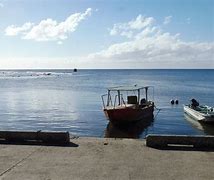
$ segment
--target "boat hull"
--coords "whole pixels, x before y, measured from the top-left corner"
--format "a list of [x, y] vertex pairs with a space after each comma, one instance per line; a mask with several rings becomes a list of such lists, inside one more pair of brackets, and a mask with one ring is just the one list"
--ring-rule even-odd
[[152, 105], [142, 108], [134, 108], [130, 107], [118, 108], [104, 109], [104, 112], [108, 120], [114, 123], [128, 123], [137, 121], [150, 118], [154, 118], [153, 117], [154, 106]]
[[200, 122], [210, 123], [214, 123], [214, 116], [212, 115], [207, 114], [203, 113], [201, 113], [193, 109], [186, 105], [184, 107], [184, 112], [191, 117]]

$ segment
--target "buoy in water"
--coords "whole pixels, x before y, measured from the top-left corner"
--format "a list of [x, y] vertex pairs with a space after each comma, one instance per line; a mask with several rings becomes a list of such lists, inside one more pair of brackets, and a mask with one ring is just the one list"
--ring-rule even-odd
[[175, 103], [173, 99], [169, 102], [173, 105]]
[[74, 67], [73, 72], [77, 72], [77, 69], [75, 68]]
[[176, 104], [180, 103], [179, 102], [176, 98], [175, 103]]

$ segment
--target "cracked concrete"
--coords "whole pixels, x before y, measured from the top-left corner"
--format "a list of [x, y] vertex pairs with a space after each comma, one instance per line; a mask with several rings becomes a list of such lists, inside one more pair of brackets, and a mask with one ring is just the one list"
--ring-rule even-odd
[[0, 179], [3, 180], [16, 180], [61, 179], [85, 179], [90, 180], [99, 179], [120, 179], [124, 180], [135, 179], [162, 179], [166, 180], [177, 179], [195, 179], [193, 180], [201, 179], [205, 180], [214, 179], [214, 173], [213, 169], [214, 165], [214, 151], [193, 151], [189, 149], [177, 150], [161, 150], [145, 147], [145, 140], [123, 139], [85, 138], [79, 138], [77, 139], [71, 139], [72, 144], [68, 147], [31, 145], [10, 145], [0, 144]]

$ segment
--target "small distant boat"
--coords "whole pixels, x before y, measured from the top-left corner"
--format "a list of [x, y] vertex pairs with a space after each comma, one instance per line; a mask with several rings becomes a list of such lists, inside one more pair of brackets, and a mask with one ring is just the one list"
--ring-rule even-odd
[[191, 117], [200, 122], [210, 123], [214, 123], [214, 108], [212, 107], [210, 107], [206, 105], [199, 105], [199, 103], [194, 99], [192, 99], [191, 102], [192, 103], [188, 105], [184, 105], [184, 112]]
[[50, 72], [46, 73], [42, 73], [44, 74], [42, 75], [49, 76], [52, 74]]
[[77, 69], [75, 68], [74, 67], [73, 72], [77, 72]]
[[[150, 118], [153, 118], [154, 105], [153, 101], [148, 100], [148, 90], [149, 88], [153, 88], [153, 92], [154, 92], [154, 88], [150, 86], [140, 87], [136, 85], [132, 86], [128, 86], [128, 87], [123, 86], [108, 88], [108, 93], [103, 95], [102, 96], [103, 106], [103, 110], [108, 120], [112, 122], [113, 123], [128, 123]], [[104, 100], [104, 99], [105, 95], [107, 97], [106, 104]], [[143, 91], [145, 97], [141, 98]]]

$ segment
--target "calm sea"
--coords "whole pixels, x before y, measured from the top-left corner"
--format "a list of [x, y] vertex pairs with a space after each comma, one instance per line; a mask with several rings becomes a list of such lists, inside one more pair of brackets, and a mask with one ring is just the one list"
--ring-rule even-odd
[[[0, 130], [38, 130], [69, 131], [72, 135], [82, 136], [105, 137], [120, 137], [143, 138], [148, 134], [186, 134], [190, 135], [203, 134], [210, 134], [214, 135], [214, 127], [198, 123], [184, 115], [182, 105], [189, 103], [190, 98], [195, 98], [202, 104], [214, 106], [214, 70], [79, 70], [75, 73], [71, 70], [26, 70], [16, 71], [0, 71]], [[147, 85], [155, 86], [154, 96], [154, 100], [157, 107], [162, 110], [154, 112], [155, 119], [145, 124], [138, 123], [129, 127], [115, 127], [107, 121], [102, 111], [102, 106], [101, 95], [106, 93], [106, 87], [122, 85], [134, 85], [132, 84]], [[180, 104], [171, 106], [170, 99], [178, 99]]]

